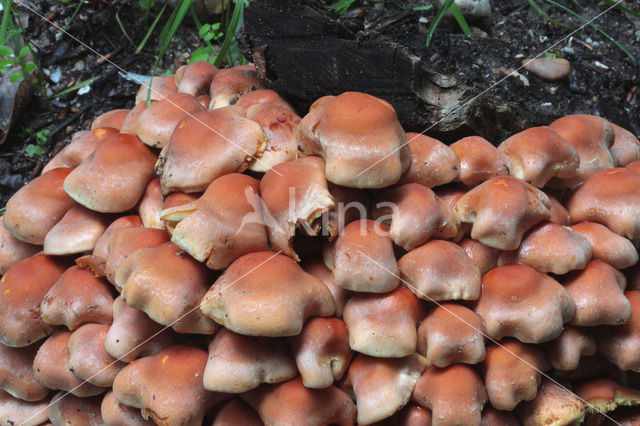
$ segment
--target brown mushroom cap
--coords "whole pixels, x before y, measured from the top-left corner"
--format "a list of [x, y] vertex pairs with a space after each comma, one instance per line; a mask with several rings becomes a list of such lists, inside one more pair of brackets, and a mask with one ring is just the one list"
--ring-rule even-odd
[[614, 364], [621, 370], [626, 371], [640, 371], [640, 291], [628, 291], [623, 294], [631, 304], [633, 312], [631, 318], [626, 324], [615, 326], [606, 326], [595, 329], [595, 333], [598, 352]]
[[14, 397], [26, 401], [39, 401], [45, 399], [49, 392], [48, 389], [36, 381], [33, 371], [33, 360], [38, 349], [37, 345], [19, 348], [10, 348], [0, 343], [0, 392], [5, 391]]
[[410, 163], [410, 154], [406, 136], [399, 122], [393, 107], [385, 101], [363, 93], [347, 92], [335, 97], [322, 97], [311, 105], [309, 113], [303, 118], [298, 129], [298, 143], [305, 154], [322, 156], [325, 161], [327, 180], [338, 185], [357, 188], [377, 188], [386, 187], [396, 183], [408, 168]]
[[510, 412], [499, 411], [492, 407], [488, 405], [485, 409], [482, 414], [482, 419], [481, 426], [520, 426], [520, 423], [514, 413]]
[[399, 183], [403, 184], [410, 183], [415, 183], [423, 185], [430, 188], [448, 183], [454, 181], [458, 176], [458, 159], [455, 153], [446, 145], [436, 139], [421, 134], [408, 132], [406, 135], [411, 159], [409, 168], [401, 177]]
[[98, 239], [106, 229], [109, 223], [110, 218], [106, 215], [101, 214], [88, 209], [80, 205], [76, 205], [67, 211], [63, 217], [46, 235], [44, 241], [44, 248], [43, 252], [48, 255], [70, 255], [88, 252], [93, 250]]
[[583, 402], [574, 394], [545, 378], [540, 386], [537, 396], [531, 401], [523, 402], [515, 409], [518, 417], [524, 426], [549, 425], [568, 425], [578, 421], [582, 418], [585, 412], [585, 407]]
[[563, 323], [567, 322], [573, 318], [576, 308], [570, 294], [556, 281], [550, 277], [537, 271], [529, 266], [520, 264], [497, 267], [488, 272], [483, 278], [483, 290], [475, 306], [475, 311], [484, 319], [487, 332], [490, 337], [498, 340], [506, 336], [512, 336], [525, 343], [540, 343], [554, 339], [559, 336], [563, 329]]
[[150, 181], [147, 186], [138, 206], [138, 212], [141, 218], [144, 227], [165, 230], [165, 225], [161, 217], [161, 213], [163, 209], [164, 199], [161, 188], [160, 180], [157, 178]]
[[349, 332], [349, 344], [352, 349], [361, 353], [376, 357], [395, 358], [407, 356], [415, 352], [417, 344], [417, 324], [424, 318], [426, 313], [421, 301], [412, 293], [404, 287], [400, 286], [393, 291], [382, 294], [356, 294], [348, 300], [344, 308], [343, 316]]
[[440, 187], [434, 188], [434, 191], [437, 197], [450, 206], [453, 216], [457, 216], [457, 222], [460, 222], [457, 233], [451, 240], [458, 242], [464, 238], [469, 236], [472, 227], [472, 223], [465, 223], [461, 222], [457, 212], [455, 210], [455, 205], [460, 198], [468, 192], [469, 189], [459, 184], [450, 184]]
[[116, 109], [104, 113], [100, 115], [93, 120], [91, 124], [91, 130], [102, 128], [113, 128], [119, 130], [125, 117], [127, 116], [130, 111], [129, 109]]
[[530, 128], [511, 136], [499, 145], [498, 149], [509, 158], [509, 171], [512, 176], [526, 181], [539, 188], [545, 185], [552, 177], [565, 178], [573, 178], [577, 173], [580, 162], [576, 149], [550, 127], [544, 126]]
[[163, 325], [168, 326], [181, 333], [191, 333], [212, 334], [219, 328], [216, 323], [202, 314], [198, 308], [200, 301], [210, 287], [209, 276], [206, 268], [170, 241], [160, 245], [138, 249], [127, 256], [118, 268], [115, 278], [116, 286], [122, 289], [123, 299], [131, 306], [144, 312], [153, 320]]
[[[132, 135], [136, 135], [136, 131], [137, 123], [141, 114], [147, 109], [146, 102], [142, 102], [137, 104], [133, 107], [125, 118], [120, 129], [120, 133], [128, 134]], [[156, 102], [158, 101], [152, 101], [151, 105]]]
[[56, 168], [36, 178], [18, 190], [7, 202], [3, 218], [4, 228], [16, 238], [27, 243], [40, 245], [44, 243], [45, 236], [53, 227], [75, 203], [63, 189], [63, 183], [66, 177], [73, 171], [69, 168]]
[[593, 222], [584, 222], [571, 226], [573, 230], [583, 234], [592, 246], [592, 258], [603, 261], [619, 269], [623, 269], [635, 265], [638, 261], [638, 253], [633, 244], [628, 240], [609, 230], [606, 226]]
[[41, 175], [47, 172], [56, 168], [60, 168], [67, 167], [63, 160], [62, 159], [63, 151], [65, 150], [61, 150], [50, 159], [44, 166], [40, 172], [40, 176]]
[[45, 295], [64, 271], [66, 266], [63, 262], [57, 261], [42, 254], [37, 254], [19, 262], [6, 272], [0, 280], [0, 343], [13, 347], [20, 347], [29, 345], [47, 336], [53, 332], [54, 328], [41, 320], [40, 313], [40, 305]]
[[116, 377], [113, 386], [113, 391], [119, 402], [132, 407], [140, 408], [145, 419], [150, 418], [158, 424], [167, 426], [172, 425], [182, 425], [201, 424], [206, 411], [221, 400], [221, 395], [206, 391], [203, 386], [202, 378], [207, 360], [207, 351], [193, 347], [177, 345], [165, 349], [157, 354], [139, 359], [126, 366]]
[[570, 225], [570, 218], [569, 213], [565, 207], [554, 197], [547, 194], [549, 199], [551, 203], [550, 212], [551, 216], [549, 220], [560, 225]]
[[624, 167], [633, 162], [640, 160], [640, 142], [634, 134], [627, 130], [617, 125], [612, 123], [614, 131], [614, 141], [612, 145], [609, 149], [615, 165], [617, 167]]
[[119, 134], [106, 137], [84, 162], [70, 173], [64, 181], [64, 189], [69, 195], [80, 204], [92, 210], [103, 212], [123, 212], [134, 207], [144, 192], [146, 186], [153, 176], [153, 166], [157, 156], [136, 137], [132, 135]]
[[398, 265], [403, 283], [407, 287], [419, 297], [426, 300], [475, 300], [479, 297], [481, 288], [481, 276], [479, 267], [466, 253], [461, 247], [451, 242], [440, 240], [433, 240], [408, 252], [398, 261]]
[[104, 395], [101, 405], [101, 415], [105, 423], [110, 426], [151, 426], [156, 424], [151, 420], [145, 420], [142, 415], [139, 409], [121, 404], [117, 399], [112, 391], [111, 391]]
[[253, 90], [261, 88], [255, 69], [249, 69], [238, 67], [234, 67], [220, 70], [212, 79], [209, 92], [211, 97], [209, 108], [211, 110], [234, 104], [238, 99], [242, 95]]
[[35, 255], [40, 249], [39, 247], [22, 241], [16, 238], [8, 231], [7, 231], [2, 222], [2, 216], [0, 216], [0, 275], [4, 275], [10, 268], [20, 261], [28, 257]]
[[491, 247], [506, 250], [513, 250], [518, 247], [525, 232], [541, 221], [550, 218], [550, 201], [546, 194], [529, 184], [511, 176], [502, 176], [492, 178], [466, 193], [456, 202], [455, 209], [462, 222], [473, 223], [471, 237]]
[[479, 267], [481, 275], [483, 275], [490, 270], [497, 266], [501, 251], [485, 245], [480, 242], [470, 238], [466, 238], [459, 242], [459, 245], [466, 253]]
[[212, 80], [218, 72], [218, 69], [213, 65], [207, 61], [196, 61], [184, 67], [179, 76], [176, 72], [176, 79], [178, 83], [178, 93], [186, 93], [195, 97], [203, 94], [207, 92], [211, 84]]
[[340, 318], [312, 318], [305, 323], [300, 335], [288, 339], [305, 387], [318, 389], [330, 386], [337, 380], [341, 379], [348, 367], [352, 357], [352, 353], [349, 346], [348, 333], [345, 323]]
[[49, 404], [49, 400], [43, 400], [39, 402], [27, 402], [13, 397], [9, 394], [0, 390], [0, 424], [5, 425], [36, 426], [41, 425], [48, 421], [47, 408]]
[[388, 418], [407, 404], [418, 379], [424, 370], [426, 365], [425, 358], [417, 354], [413, 354], [404, 358], [390, 359], [375, 358], [359, 354], [350, 365], [343, 387], [347, 392], [355, 396], [357, 407], [357, 418], [358, 424], [370, 424]]
[[[274, 337], [298, 335], [305, 320], [313, 316], [330, 316], [336, 311], [332, 295], [322, 282], [306, 272], [291, 258], [271, 252], [258, 252], [245, 255], [233, 262], [208, 291], [201, 303], [201, 312], [238, 334]], [[282, 298], [283, 293], [287, 295], [286, 299]]]
[[72, 136], [71, 142], [61, 151], [62, 159], [65, 165], [69, 167], [76, 167], [84, 161], [106, 137], [119, 133], [117, 129], [106, 127], [102, 127], [90, 131], [78, 132]]
[[450, 149], [456, 154], [459, 162], [459, 171], [458, 180], [465, 185], [472, 186], [476, 185], [491, 178], [498, 176], [509, 175], [509, 158], [501, 152], [487, 140], [478, 136], [470, 136], [462, 139], [450, 145]]
[[352, 293], [344, 288], [336, 286], [333, 283], [331, 270], [319, 258], [305, 262], [302, 266], [305, 271], [322, 281], [332, 294], [336, 308], [335, 315], [342, 318], [343, 309], [346, 302]]
[[214, 337], [209, 346], [209, 356], [204, 373], [203, 380], [205, 389], [216, 392], [231, 393], [243, 393], [256, 388], [263, 383], [277, 383], [291, 379], [297, 376], [296, 364], [284, 339], [240, 335], [226, 329], [221, 329]]
[[418, 328], [418, 352], [425, 356], [428, 366], [435, 365], [439, 367], [446, 367], [456, 363], [477, 364], [485, 358], [485, 349], [484, 336], [486, 332], [482, 318], [467, 307], [452, 303], [445, 303], [437, 306], [427, 315]]
[[257, 89], [241, 95], [235, 104], [236, 105], [246, 109], [253, 105], [264, 104], [269, 104], [274, 105], [294, 111], [292, 107], [274, 91], [270, 89]]
[[587, 405], [586, 409], [588, 413], [605, 413], [613, 411], [617, 408], [623, 406], [636, 406], [640, 405], [640, 391], [622, 386], [612, 380], [604, 378], [592, 379], [577, 386], [575, 390], [576, 395], [582, 399]]
[[487, 401], [487, 392], [478, 374], [469, 366], [462, 364], [457, 364], [443, 369], [433, 366], [426, 369], [416, 383], [412, 398], [418, 404], [431, 410], [435, 424], [450, 425], [456, 424], [473, 425], [479, 425], [481, 421], [481, 413], [484, 405]]
[[103, 279], [97, 277], [90, 271], [73, 265], [63, 273], [45, 295], [40, 306], [40, 314], [43, 321], [48, 324], [55, 325], [64, 325], [72, 331], [84, 323], [93, 323], [110, 324], [113, 318], [112, 311], [113, 299], [111, 286]]
[[359, 189], [343, 187], [327, 182], [328, 189], [334, 200], [334, 208], [327, 212], [322, 217], [322, 226], [328, 233], [328, 240], [331, 242], [335, 240], [344, 229], [346, 225], [353, 221], [369, 217], [369, 210], [371, 202], [368, 192]]
[[167, 76], [162, 76], [154, 77], [146, 82], [142, 83], [136, 95], [135, 102], [137, 104], [142, 103], [146, 103], [149, 90], [149, 85], [151, 85], [150, 96], [150, 101], [155, 101], [162, 100], [169, 96], [177, 92], [178, 88], [175, 79], [175, 75], [171, 75]]
[[263, 426], [263, 423], [255, 410], [254, 410], [247, 404], [240, 399], [233, 399], [222, 404], [220, 408], [216, 408], [217, 411], [210, 426], [227, 426], [235, 424], [245, 426]]
[[581, 357], [595, 355], [596, 351], [596, 342], [594, 337], [586, 328], [571, 326], [567, 325], [558, 338], [548, 343], [547, 347], [548, 349], [547, 353], [551, 366], [558, 370], [568, 371], [577, 370]]
[[512, 339], [505, 339], [499, 343], [488, 347], [485, 359], [480, 366], [490, 402], [493, 407], [499, 410], [511, 411], [522, 401], [529, 401], [535, 398], [541, 381], [541, 372], [548, 368], [547, 362], [541, 350], [537, 346], [524, 344]]
[[309, 424], [313, 425], [328, 424], [347, 426], [355, 424], [356, 408], [352, 400], [341, 390], [333, 386], [323, 389], [311, 389], [304, 387], [301, 379], [297, 378], [283, 383], [271, 385], [263, 385], [256, 389], [242, 395], [242, 399], [257, 411], [262, 421], [266, 425], [291, 424]]

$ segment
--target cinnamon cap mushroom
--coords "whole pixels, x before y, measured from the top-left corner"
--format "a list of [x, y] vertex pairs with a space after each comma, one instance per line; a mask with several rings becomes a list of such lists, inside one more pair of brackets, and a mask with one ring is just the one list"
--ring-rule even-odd
[[406, 136], [411, 158], [410, 165], [408, 169], [402, 176], [399, 183], [403, 184], [410, 183], [415, 183], [423, 185], [430, 188], [448, 183], [454, 181], [458, 176], [458, 158], [451, 148], [436, 139], [421, 134], [408, 132]]
[[592, 259], [597, 260], [601, 260], [609, 264], [615, 268], [622, 269], [630, 267], [634, 265], [638, 262], [638, 253], [632, 242], [613, 232], [603, 225], [595, 222], [582, 222], [571, 226], [572, 229], [584, 235], [592, 247]]
[[88, 252], [93, 250], [97, 241], [106, 229], [109, 223], [109, 217], [79, 205], [76, 205], [67, 211], [61, 220], [51, 228], [45, 237], [43, 251], [47, 255], [71, 255]]
[[48, 399], [37, 402], [27, 402], [13, 397], [9, 394], [0, 390], [0, 424], [5, 425], [38, 426], [48, 421], [47, 408], [50, 402]]
[[623, 371], [640, 371], [640, 291], [628, 291], [623, 294], [632, 306], [632, 315], [630, 319], [626, 324], [614, 326], [606, 326], [595, 328], [595, 334], [598, 352]]
[[112, 391], [108, 391], [102, 400], [101, 407], [101, 416], [105, 423], [110, 426], [152, 426], [156, 424], [151, 420], [146, 420], [143, 418], [140, 410], [136, 408], [127, 406], [119, 402]]
[[582, 357], [588, 356], [592, 356], [596, 354], [596, 342], [594, 337], [588, 328], [578, 327], [567, 325], [559, 337], [547, 344], [547, 356], [552, 367], [558, 370], [569, 371], [576, 370]]
[[184, 67], [181, 72], [176, 72], [176, 83], [178, 83], [178, 93], [186, 93], [192, 96], [196, 97], [207, 92], [211, 84], [212, 80], [218, 72], [218, 69], [208, 61], [196, 61]]
[[10, 268], [20, 261], [28, 257], [35, 255], [40, 249], [39, 247], [22, 241], [14, 237], [4, 226], [2, 222], [2, 216], [0, 216], [0, 275], [4, 275]]
[[531, 401], [521, 403], [516, 409], [517, 415], [523, 426], [548, 425], [568, 425], [578, 421], [584, 416], [585, 410], [584, 404], [578, 397], [568, 390], [545, 378], [543, 380], [536, 397]]
[[4, 391], [16, 398], [26, 401], [40, 401], [46, 398], [50, 390], [36, 381], [33, 371], [33, 363], [35, 355], [38, 349], [38, 344], [20, 348], [12, 348], [0, 343], [0, 392]]
[[[157, 101], [162, 100], [171, 95], [177, 93], [178, 88], [175, 79], [175, 75], [170, 75], [168, 76], [160, 76], [154, 77], [146, 82], [142, 83], [136, 95], [135, 100], [135, 104], [146, 103], [148, 95], [150, 94], [150, 101]], [[152, 89], [148, 89], [150, 85]]]
[[612, 123], [614, 131], [614, 141], [609, 150], [613, 159], [615, 167], [624, 167], [633, 162], [640, 160], [640, 142], [634, 134], [627, 130], [617, 125]]
[[261, 89], [255, 69], [249, 69], [241, 67], [232, 67], [234, 68], [221, 69], [212, 79], [209, 90], [211, 98], [209, 109], [211, 110], [234, 104], [242, 95], [256, 89]]
[[61, 151], [62, 159], [65, 165], [69, 167], [76, 167], [82, 163], [106, 137], [119, 133], [117, 129], [106, 127], [101, 127], [90, 131], [78, 132], [72, 136], [71, 142]]
[[161, 188], [160, 180], [157, 178], [150, 181], [146, 188], [138, 206], [138, 211], [144, 227], [165, 230], [165, 225], [161, 217], [161, 213], [164, 207], [164, 197]]
[[270, 89], [257, 89], [241, 95], [235, 104], [236, 105], [246, 109], [253, 105], [266, 104], [274, 105], [294, 111], [291, 105], [284, 100], [278, 93]]
[[114, 110], [108, 111], [100, 115], [93, 120], [91, 124], [91, 130], [102, 128], [113, 128], [119, 130], [125, 117], [126, 117], [130, 110], [128, 109], [116, 109]]
[[474, 186], [493, 177], [500, 176], [509, 175], [509, 158], [488, 141], [480, 136], [470, 136], [462, 139], [450, 145], [450, 149], [456, 154], [459, 162], [459, 174], [457, 180], [468, 186]]

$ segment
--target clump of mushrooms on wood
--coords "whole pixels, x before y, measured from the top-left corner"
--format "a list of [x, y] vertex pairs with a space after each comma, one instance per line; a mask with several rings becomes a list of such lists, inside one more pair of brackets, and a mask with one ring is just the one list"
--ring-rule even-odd
[[497, 145], [475, 135], [448, 145], [424, 135], [404, 132], [390, 103], [355, 91], [318, 99], [302, 119], [277, 93], [262, 87], [251, 65], [220, 70], [198, 61], [172, 75], [152, 79], [150, 106], [145, 103], [149, 85], [142, 84], [133, 109], [110, 111], [94, 119], [90, 130], [76, 133], [66, 148], [8, 202], [0, 231], [0, 424], [145, 425], [327, 425], [380, 424], [399, 425], [537, 425], [599, 424], [608, 417], [623, 425], [640, 424], [640, 387], [640, 273], [637, 244], [640, 239], [640, 144], [634, 134], [597, 116], [569, 115], [545, 126], [524, 130]]

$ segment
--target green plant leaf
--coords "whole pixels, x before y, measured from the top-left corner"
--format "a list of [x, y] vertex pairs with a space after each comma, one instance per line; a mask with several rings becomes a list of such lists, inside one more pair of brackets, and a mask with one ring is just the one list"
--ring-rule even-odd
[[203, 36], [211, 29], [211, 25], [209, 24], [203, 24], [199, 29], [199, 36]]
[[25, 65], [24, 71], [28, 73], [33, 72], [36, 68], [37, 67], [35, 63], [29, 63]]
[[429, 46], [434, 33], [445, 14], [454, 2], [454, 0], [446, 0], [439, 9], [436, 13], [433, 20], [430, 25], [427, 32], [426, 46]]
[[605, 3], [611, 6], [616, 6], [614, 7], [634, 17], [639, 18], [640, 18], [640, 13], [637, 12], [614, 0], [603, 0], [604, 2]]
[[459, 8], [455, 2], [453, 2], [450, 7], [450, 10], [453, 16], [456, 20], [459, 26], [463, 33], [467, 36], [471, 36], [472, 34], [471, 30], [462, 12]]
[[246, 0], [237, 0], [234, 9], [232, 17], [229, 24], [226, 29], [226, 34], [222, 43], [219, 50], [218, 55], [214, 62], [215, 67], [220, 67], [224, 58], [226, 55], [232, 43], [235, 39], [235, 36], [239, 21], [243, 11], [246, 4]]
[[140, 53], [146, 44], [148, 40], [160, 19], [164, 12], [166, 8], [166, 4], [163, 7], [152, 23], [140, 44], [139, 44], [134, 53], [136, 54]]
[[24, 73], [21, 71], [14, 71], [10, 76], [10, 82], [15, 83], [19, 81], [22, 77]]
[[210, 55], [213, 53], [213, 49], [207, 46], [203, 47], [200, 47], [194, 50], [191, 55], [190, 63], [193, 63], [199, 61], [206, 61], [208, 60]]
[[339, 14], [341, 15], [345, 13], [355, 2], [355, 0], [340, 0], [328, 7], [334, 10]]
[[1, 45], [3, 46], [0, 46], [0, 56], [9, 56], [13, 54], [13, 49], [10, 47], [5, 45]]
[[42, 154], [42, 150], [40, 146], [35, 145], [31, 144], [28, 144], [25, 149], [26, 155], [31, 158], [32, 157], [36, 155], [40, 155]]
[[102, 76], [96, 76], [89, 79], [80, 82], [51, 96], [50, 95], [49, 99], [53, 99], [64, 95], [78, 90], [82, 88], [91, 84], [100, 78]]
[[31, 51], [31, 49], [29, 45], [25, 46], [19, 51], [18, 56], [19, 58], [23, 58], [28, 55]]

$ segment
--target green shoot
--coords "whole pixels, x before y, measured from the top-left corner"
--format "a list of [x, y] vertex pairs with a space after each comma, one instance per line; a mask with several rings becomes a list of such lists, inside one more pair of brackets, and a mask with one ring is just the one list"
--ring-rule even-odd
[[36, 144], [28, 144], [25, 149], [26, 155], [31, 158], [36, 155], [41, 155], [43, 151], [42, 152], [42, 147], [45, 146], [48, 140], [48, 136], [51, 130], [45, 129], [39, 131], [35, 134]]
[[164, 12], [167, 6], [165, 4], [149, 28], [143, 39], [136, 49], [134, 53], [136, 54], [140, 53], [146, 44], [148, 40], [160, 19]]
[[115, 17], [116, 20], [121, 30], [125, 36], [131, 43], [131, 44], [135, 45], [134, 41], [133, 40], [129, 35], [124, 27], [124, 26], [119, 16], [119, 14], [120, 10], [123, 6], [124, 5], [120, 6], [116, 12]]
[[548, 14], [533, 0], [527, 0], [531, 7], [538, 13], [546, 20], [550, 22], [559, 27], [566, 27], [565, 25], [554, 19]]
[[454, 2], [454, 0], [446, 0], [439, 9], [436, 14], [428, 29], [427, 33], [426, 46], [429, 46], [434, 33], [445, 14], [449, 9]]
[[344, 14], [355, 2], [357, 0], [340, 0], [335, 3], [329, 6], [330, 8], [334, 10], [340, 15]]
[[215, 67], [220, 67], [224, 58], [227, 54], [232, 43], [235, 40], [236, 32], [242, 13], [246, 4], [246, 0], [237, 0], [234, 9], [230, 22], [226, 29], [226, 34], [222, 44], [221, 43], [220, 50], [214, 63]]
[[603, 0], [604, 2], [605, 3], [611, 6], [615, 6], [615, 8], [636, 18], [640, 18], [640, 13], [637, 12], [613, 0]]
[[453, 16], [456, 20], [459, 26], [463, 33], [467, 36], [471, 36], [472, 34], [471, 30], [462, 12], [459, 8], [455, 2], [453, 2], [450, 7], [450, 10]]
[[84, 87], [88, 86], [100, 78], [102, 76], [95, 76], [91, 78], [80, 82], [55, 94], [50, 96], [49, 99], [53, 99], [67, 94], [78, 90]]

